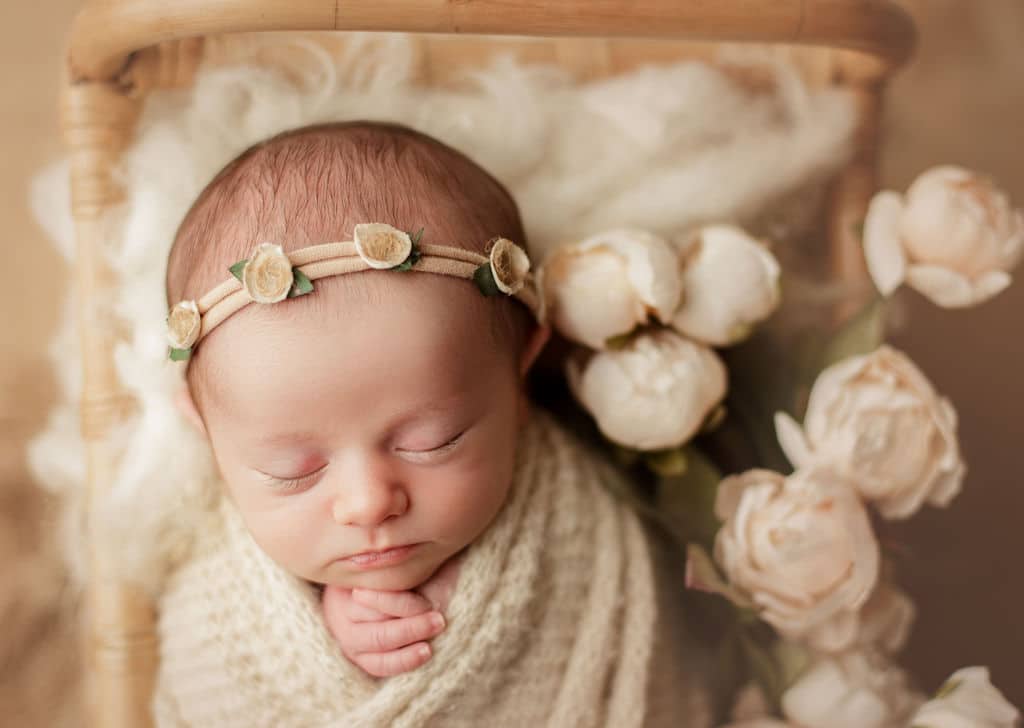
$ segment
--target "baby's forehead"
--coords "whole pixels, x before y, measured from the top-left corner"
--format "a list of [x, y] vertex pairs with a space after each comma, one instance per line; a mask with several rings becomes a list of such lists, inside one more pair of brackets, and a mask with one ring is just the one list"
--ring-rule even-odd
[[335, 285], [315, 302], [313, 294], [266, 307], [248, 306], [212, 332], [204, 344], [205, 366], [217, 374], [218, 406], [224, 418], [243, 426], [246, 421], [261, 422], [273, 412], [294, 412], [298, 407], [327, 418], [348, 420], [362, 416], [387, 402], [478, 401], [487, 397], [488, 382], [500, 381], [515, 370], [509, 352], [498, 347], [490, 332], [492, 312], [482, 296], [457, 278], [423, 275], [408, 278], [392, 271], [336, 277], [335, 282], [363, 278], [362, 290]]

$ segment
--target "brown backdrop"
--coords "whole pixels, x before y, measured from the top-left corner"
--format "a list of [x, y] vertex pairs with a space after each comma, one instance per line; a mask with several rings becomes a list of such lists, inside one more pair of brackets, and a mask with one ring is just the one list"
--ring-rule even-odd
[[[0, 272], [0, 560], [0, 699], [5, 724], [28, 726], [78, 725], [71, 689], [75, 667], [74, 644], [60, 618], [63, 578], [48, 537], [53, 531], [49, 505], [29, 483], [23, 463], [22, 445], [41, 425], [56, 392], [45, 353], [57, 316], [67, 270], [29, 217], [26, 180], [36, 168], [60, 154], [55, 97], [63, 44], [77, 0], [51, 0], [33, 3], [3, 3], [0, 7], [0, 74], [4, 88], [0, 136], [5, 145], [0, 180], [4, 257]], [[1019, 560], [1024, 554], [1024, 490], [1018, 470], [1024, 462], [1024, 424], [1018, 408], [1024, 405], [1023, 282], [992, 301], [970, 311], [941, 311], [914, 294], [905, 294], [909, 323], [890, 338], [913, 357], [960, 410], [963, 447], [970, 469], [964, 492], [951, 511], [931, 510], [892, 531], [912, 546], [902, 577], [923, 610], [905, 658], [929, 689], [958, 666], [990, 664], [996, 682], [1017, 705], [1024, 705], [1024, 625], [1024, 585]], [[902, 190], [923, 168], [938, 162], [960, 163], [993, 174], [1024, 207], [1024, 4], [1018, 0], [905, 0], [922, 28], [922, 42], [917, 58], [895, 81], [889, 95], [883, 171], [885, 185]]]

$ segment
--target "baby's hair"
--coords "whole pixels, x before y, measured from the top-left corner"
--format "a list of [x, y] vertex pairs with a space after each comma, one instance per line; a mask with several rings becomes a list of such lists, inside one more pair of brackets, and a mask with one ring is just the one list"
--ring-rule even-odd
[[[200, 194], [179, 225], [168, 257], [166, 284], [167, 306], [186, 299], [196, 299], [228, 277], [228, 267], [249, 255], [257, 244], [265, 241], [281, 244], [286, 252], [314, 244], [352, 239], [353, 225], [362, 222], [384, 222], [413, 233], [423, 227], [423, 242], [460, 247], [484, 254], [490, 238], [505, 237], [528, 249], [517, 206], [505, 187], [467, 156], [433, 138], [399, 124], [355, 121], [318, 124], [284, 132], [249, 147], [220, 171]], [[316, 293], [286, 302], [298, 316], [319, 316], [332, 305], [331, 290], [340, 287], [362, 294], [365, 300], [386, 306], [388, 277], [378, 270], [318, 280]], [[478, 298], [480, 307], [489, 314], [492, 343], [518, 357], [533, 327], [533, 318], [524, 305], [505, 296]], [[188, 366], [188, 385], [198, 400], [204, 399], [217, 368], [203, 357], [203, 347], [197, 347]], [[474, 286], [473, 282], [451, 281], [455, 284]]]

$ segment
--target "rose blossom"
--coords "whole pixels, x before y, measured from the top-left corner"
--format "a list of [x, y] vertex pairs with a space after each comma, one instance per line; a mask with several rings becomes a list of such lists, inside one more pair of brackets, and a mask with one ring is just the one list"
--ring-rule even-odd
[[962, 307], [977, 304], [999, 293], [1012, 281], [1009, 273], [1024, 253], [1024, 213], [1013, 210], [1006, 195], [989, 180], [960, 167], [940, 166], [924, 172], [911, 185], [905, 197], [890, 191], [879, 192], [872, 200], [865, 222], [864, 245], [868, 269], [880, 292], [887, 296], [904, 281], [942, 307]]
[[822, 371], [813, 385], [802, 430], [787, 414], [776, 414], [776, 428], [781, 446], [796, 468], [814, 459], [829, 461], [849, 476], [865, 499], [872, 500], [886, 518], [905, 518], [917, 511], [925, 500], [936, 506], [946, 506], [959, 491], [966, 470], [958, 446], [956, 413], [949, 401], [937, 394], [931, 384], [907, 356], [885, 345], [870, 354], [846, 359]]
[[629, 333], [638, 325], [647, 323], [651, 314], [664, 323], [669, 322], [679, 302], [682, 291], [678, 259], [675, 252], [666, 240], [647, 231], [631, 229], [617, 229], [591, 236], [578, 243], [560, 246], [545, 262], [543, 281], [553, 325], [567, 338], [595, 349], [604, 349], [609, 338]]
[[760, 611], [760, 616], [788, 638], [804, 641], [818, 649], [834, 651], [848, 647], [856, 638], [859, 612], [877, 583], [879, 568], [879, 548], [865, 509], [855, 490], [841, 475], [825, 465], [816, 465], [787, 477], [771, 471], [756, 469], [725, 478], [720, 484], [715, 506], [716, 515], [723, 522], [715, 541], [715, 558], [732, 584], [749, 595]]
[[668, 329], [661, 329], [637, 335], [621, 349], [597, 352], [582, 367], [571, 358], [566, 364], [568, 380], [573, 393], [586, 410], [593, 415], [601, 431], [610, 439], [625, 446], [642, 450], [654, 450], [681, 445], [695, 434], [707, 416], [726, 395], [727, 375], [724, 364], [711, 349], [691, 341]]
[[683, 300], [672, 319], [671, 326], [687, 336], [713, 346], [729, 346], [747, 337], [757, 323], [768, 317], [778, 306], [780, 298], [779, 281], [780, 267], [776, 259], [763, 244], [746, 234], [741, 228], [725, 225], [714, 225], [703, 228], [679, 248], [683, 264]]

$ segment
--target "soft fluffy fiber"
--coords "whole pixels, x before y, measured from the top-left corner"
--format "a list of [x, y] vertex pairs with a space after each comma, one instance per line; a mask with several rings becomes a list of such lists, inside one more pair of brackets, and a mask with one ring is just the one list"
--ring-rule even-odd
[[[681, 614], [659, 614], [652, 553], [636, 513], [610, 495], [617, 472], [540, 410], [534, 410], [521, 436], [509, 498], [482, 537], [468, 548], [447, 614], [448, 628], [433, 640], [433, 658], [417, 670], [384, 680], [372, 679], [346, 660], [324, 625], [316, 589], [277, 566], [254, 542], [228, 499], [223, 500], [219, 519], [199, 535], [193, 557], [171, 577], [160, 603], [161, 659], [155, 701], [158, 728], [193, 726], [298, 728], [307, 726], [475, 728], [482, 725], [593, 728], [704, 728], [709, 725], [708, 705], [699, 681], [704, 661], [671, 629]], [[678, 593], [678, 585], [664, 579], [663, 588]]]
[[[435, 136], [474, 158], [507, 185], [519, 204], [535, 258], [559, 243], [608, 227], [637, 225], [672, 235], [704, 221], [750, 221], [773, 204], [835, 169], [845, 156], [853, 122], [852, 103], [837, 91], [809, 93], [791, 69], [775, 64], [777, 92], [754, 94], [707, 65], [689, 63], [647, 68], [607, 80], [578, 85], [554, 68], [521, 66], [509, 57], [475, 73], [464, 90], [420, 88], [411, 82], [410, 46], [403, 35], [356, 35], [338, 60], [308, 40], [274, 34], [261, 42], [302, 44], [311, 60], [298, 75], [254, 66], [203, 69], [191, 89], [155, 92], [147, 99], [133, 146], [125, 154], [120, 172], [128, 195], [126, 205], [107, 216], [110, 263], [121, 281], [111, 305], [127, 322], [132, 336], [114, 352], [120, 377], [141, 408], [111, 440], [125, 454], [115, 478], [91, 513], [96, 548], [112, 554], [120, 574], [157, 593], [169, 569], [187, 550], [198, 518], [209, 517], [215, 472], [206, 444], [188, 429], [170, 402], [180, 374], [167, 364], [163, 325], [166, 312], [162, 287], [166, 255], [176, 227], [194, 197], [221, 166], [250, 144], [285, 129], [328, 119], [396, 120]], [[31, 444], [31, 465], [43, 486], [65, 494], [67, 504], [66, 556], [80, 582], [88, 577], [81, 547], [85, 474], [76, 408], [81, 388], [78, 346], [70, 300], [52, 350], [64, 394], [45, 431]], [[39, 176], [34, 197], [37, 214], [68, 259], [74, 261], [65, 163]]]

